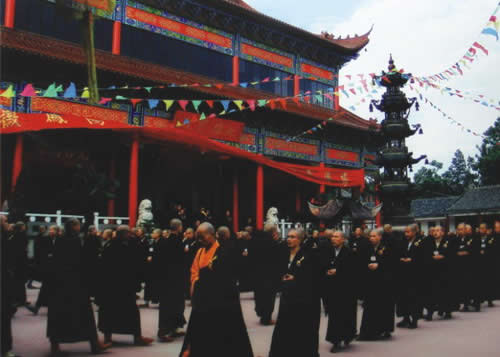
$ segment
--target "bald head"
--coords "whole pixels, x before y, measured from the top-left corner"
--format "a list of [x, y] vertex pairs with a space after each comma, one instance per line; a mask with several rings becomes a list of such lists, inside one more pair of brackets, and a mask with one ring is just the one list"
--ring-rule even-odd
[[211, 223], [207, 222], [203, 222], [205, 223], [200, 224], [196, 231], [196, 235], [199, 242], [202, 246], [207, 247], [211, 246], [216, 240], [215, 233], [215, 229]]
[[229, 228], [225, 226], [222, 226], [218, 228], [216, 234], [217, 240], [221, 241], [225, 241], [230, 239], [230, 230]]

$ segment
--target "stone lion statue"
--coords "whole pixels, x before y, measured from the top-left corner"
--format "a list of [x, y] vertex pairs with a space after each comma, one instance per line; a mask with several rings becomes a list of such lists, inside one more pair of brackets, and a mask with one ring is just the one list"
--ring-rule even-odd
[[265, 224], [272, 224], [277, 225], [279, 224], [278, 213], [278, 209], [274, 207], [272, 207], [267, 211]]
[[153, 223], [152, 203], [150, 199], [145, 199], [140, 202], [138, 210], [138, 218], [136, 226], [139, 227], [143, 227], [152, 225]]

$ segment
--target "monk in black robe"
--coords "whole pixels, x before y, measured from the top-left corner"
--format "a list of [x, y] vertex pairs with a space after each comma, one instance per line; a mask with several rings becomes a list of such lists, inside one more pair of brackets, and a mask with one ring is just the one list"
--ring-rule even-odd
[[253, 251], [256, 263], [254, 271], [255, 277], [254, 291], [255, 309], [257, 316], [260, 317], [260, 323], [263, 325], [270, 325], [275, 323], [272, 319], [272, 314], [274, 310], [276, 296], [279, 286], [281, 277], [277, 260], [279, 245], [279, 234], [278, 227], [273, 224], [266, 224], [263, 232], [257, 231], [254, 238]]
[[210, 356], [227, 357], [253, 357], [253, 353], [243, 317], [236, 282], [232, 257], [216, 240], [214, 227], [209, 223], [205, 222], [198, 227], [196, 235], [201, 247], [197, 253], [192, 266], [192, 310], [184, 343], [180, 355], [182, 357], [206, 357]]
[[430, 274], [428, 274], [428, 281], [425, 285], [425, 289], [429, 291], [429, 295], [426, 305], [427, 314], [425, 319], [429, 321], [433, 319], [433, 313], [436, 312], [445, 319], [451, 319], [455, 306], [453, 292], [453, 282], [452, 278], [453, 270], [453, 264], [456, 254], [456, 249], [454, 241], [449, 237], [445, 237], [444, 229], [440, 226], [434, 227], [432, 241], [430, 241], [430, 245], [432, 252], [432, 260], [430, 264]]
[[398, 255], [399, 261], [397, 267], [397, 316], [404, 318], [396, 326], [414, 329], [418, 327], [418, 320], [421, 316], [422, 312], [424, 298], [423, 279], [428, 268], [428, 263], [432, 256], [424, 239], [419, 237], [416, 225], [410, 225], [405, 230], [406, 241], [401, 244], [399, 248]]
[[487, 302], [489, 307], [494, 307], [493, 301], [496, 299], [495, 289], [497, 288], [495, 285], [498, 272], [496, 270], [497, 260], [500, 258], [498, 253], [499, 251], [499, 243], [493, 235], [488, 234], [488, 225], [485, 223], [481, 223], [479, 230], [479, 235], [478, 239], [480, 244], [478, 264], [478, 272], [477, 276], [478, 282], [478, 294], [480, 302]]
[[1, 269], [1, 320], [1, 350], [2, 356], [13, 349], [13, 344], [11, 322], [14, 310], [13, 303], [13, 294], [12, 296], [14, 281], [14, 261], [9, 258], [10, 251], [8, 231], [8, 225], [7, 218], [2, 215], [0, 219]]
[[345, 240], [343, 232], [337, 231], [332, 234], [331, 239], [331, 245], [321, 252], [321, 264], [324, 281], [327, 304], [328, 322], [328, 326], [326, 340], [333, 344], [331, 351], [333, 353], [338, 351], [341, 347], [342, 341], [347, 347], [357, 334], [357, 303], [356, 292], [354, 288], [359, 281], [355, 280], [354, 262], [354, 258], [349, 248], [344, 246]]
[[159, 229], [154, 229], [151, 235], [152, 242], [149, 242], [145, 237], [141, 242], [141, 249], [144, 249], [145, 259], [141, 275], [141, 280], [145, 281], [144, 294], [144, 305], [140, 305], [143, 307], [149, 307], [149, 302], [155, 303], [159, 303], [159, 285], [156, 278], [155, 265], [155, 261], [157, 254], [158, 246], [162, 231]]
[[300, 247], [304, 239], [304, 232], [300, 229], [293, 229], [288, 232], [287, 242], [289, 251], [284, 257], [279, 257], [282, 274], [282, 291], [277, 321], [273, 334], [269, 357], [319, 357], [318, 348], [318, 326], [317, 322], [320, 311], [320, 298], [317, 286], [315, 286], [316, 279], [314, 275], [318, 272], [317, 261], [310, 253]]
[[117, 230], [117, 236], [103, 251], [101, 257], [101, 266], [103, 270], [105, 278], [104, 284], [101, 284], [99, 318], [99, 330], [103, 332], [105, 337], [105, 343], [112, 343], [112, 334], [125, 334], [134, 336], [134, 344], [143, 346], [151, 344], [153, 339], [142, 337], [140, 315], [136, 302], [136, 291], [140, 270], [134, 260], [135, 255], [134, 246], [129, 244], [130, 234], [128, 226], [119, 226]]
[[60, 349], [59, 344], [86, 341], [90, 342], [92, 352], [97, 353], [110, 346], [98, 341], [96, 327], [93, 310], [91, 305], [88, 287], [86, 283], [81, 241], [79, 237], [80, 227], [79, 221], [75, 219], [69, 219], [65, 225], [65, 236], [56, 239], [53, 256], [53, 268], [49, 280], [49, 293], [47, 327], [47, 336], [50, 340], [52, 353], [59, 353]]
[[370, 240], [371, 246], [365, 265], [364, 294], [363, 313], [361, 326], [359, 340], [373, 340], [390, 338], [391, 334], [394, 330], [395, 316], [395, 303], [393, 287], [394, 256], [388, 247], [381, 242], [383, 233], [379, 230], [373, 230], [370, 234]]
[[91, 297], [95, 297], [97, 293], [98, 286], [97, 284], [98, 280], [96, 277], [100, 274], [99, 267], [99, 257], [101, 246], [100, 238], [99, 238], [97, 230], [94, 225], [89, 226], [87, 234], [85, 236], [83, 243], [83, 260], [87, 266], [85, 270], [86, 274], [87, 283], [89, 287], [89, 292]]
[[184, 253], [185, 285], [185, 298], [190, 300], [190, 290], [191, 282], [190, 284], [191, 276], [191, 267], [195, 257], [197, 251], [199, 247], [197, 241], [194, 236], [194, 231], [192, 228], [188, 228], [184, 233], [183, 241], [184, 249]]
[[455, 281], [456, 293], [458, 304], [463, 304], [462, 312], [468, 312], [471, 305], [475, 305], [476, 310], [480, 311], [480, 306], [478, 301], [474, 301], [476, 283], [475, 279], [477, 278], [475, 274], [477, 259], [479, 251], [478, 240], [474, 239], [474, 237], [466, 234], [466, 225], [462, 223], [457, 226], [457, 234], [456, 243], [457, 247], [455, 263]]
[[161, 342], [171, 342], [174, 338], [185, 334], [183, 327], [186, 322], [184, 317], [185, 301], [184, 294], [185, 290], [184, 249], [182, 232], [183, 228], [181, 219], [172, 219], [170, 223], [171, 234], [167, 240], [163, 238], [159, 240], [155, 262], [155, 272], [158, 278], [157, 282], [158, 286], [160, 299], [158, 337]]
[[[359, 227], [357, 227], [348, 242], [348, 246], [350, 250], [353, 260], [353, 265], [352, 269], [353, 279], [361, 283], [366, 268], [365, 264], [367, 257], [368, 252], [371, 247], [371, 245], [368, 239], [364, 234], [362, 229]], [[355, 291], [357, 299], [360, 299], [362, 294], [362, 284], [356, 284], [352, 287]]]
[[253, 271], [253, 264], [254, 260], [253, 249], [253, 242], [252, 237], [250, 232], [246, 231], [241, 231], [243, 232], [239, 232], [239, 236], [235, 244], [235, 252], [236, 256], [235, 258], [238, 265], [239, 274], [238, 279], [240, 292], [245, 292], [252, 291], [254, 282]]
[[52, 261], [56, 238], [57, 240], [57, 226], [51, 226], [48, 231], [48, 235], [39, 237], [37, 243], [37, 268], [39, 272], [39, 278], [42, 283], [35, 306], [27, 308], [36, 315], [42, 306], [48, 306], [49, 280], [52, 269]]
[[14, 273], [13, 298], [16, 306], [28, 306], [26, 291], [26, 283], [28, 279], [28, 265], [27, 248], [28, 242], [26, 232], [26, 225], [22, 222], [17, 222], [14, 226], [13, 235], [10, 241], [9, 247], [11, 258], [14, 262]]

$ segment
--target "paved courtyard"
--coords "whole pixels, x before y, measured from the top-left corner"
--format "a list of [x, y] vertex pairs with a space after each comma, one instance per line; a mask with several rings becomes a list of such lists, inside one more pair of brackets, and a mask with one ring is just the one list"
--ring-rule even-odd
[[[479, 313], [455, 313], [455, 319], [448, 321], [435, 320], [431, 322], [422, 321], [418, 330], [397, 329], [391, 341], [377, 342], [355, 342], [347, 349], [336, 355], [357, 357], [390, 357], [394, 356], [417, 357], [468, 357], [472, 356], [489, 357], [500, 357], [500, 301], [495, 308], [485, 308]], [[46, 330], [46, 308], [41, 309], [39, 315], [35, 316], [22, 307], [16, 314], [13, 320], [14, 350], [18, 356], [27, 357], [49, 356], [50, 343], [45, 336]], [[116, 335], [113, 337], [115, 344], [105, 355], [125, 357], [132, 356], [149, 356], [178, 357], [183, 339], [171, 343], [155, 343], [149, 347], [132, 347], [132, 337]], [[261, 326], [254, 312], [253, 294], [244, 293], [241, 300], [248, 331], [252, 342], [255, 356], [267, 357], [269, 349], [273, 328]], [[150, 337], [156, 336], [158, 309], [154, 307], [141, 309], [143, 335]], [[90, 356], [88, 343], [62, 344], [62, 349], [69, 356]], [[324, 341], [327, 319], [322, 316], [320, 336], [320, 353], [322, 357], [329, 356], [330, 344]], [[29, 300], [35, 301], [38, 290], [28, 290]], [[189, 317], [190, 310], [188, 306], [185, 316]], [[358, 320], [362, 316], [359, 309]], [[276, 313], [279, 302], [277, 300]]]

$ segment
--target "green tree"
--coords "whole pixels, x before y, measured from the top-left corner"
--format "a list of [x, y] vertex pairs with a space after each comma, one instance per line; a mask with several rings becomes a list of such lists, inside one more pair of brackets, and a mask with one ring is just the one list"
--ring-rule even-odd
[[429, 197], [433, 197], [443, 195], [448, 195], [452, 193], [449, 188], [445, 181], [439, 172], [443, 167], [443, 163], [433, 160], [426, 166], [422, 167], [415, 173], [414, 178], [414, 182], [418, 189], [418, 196], [422, 198]]
[[475, 161], [471, 156], [466, 159], [462, 151], [459, 148], [455, 153], [450, 166], [446, 172], [442, 176], [446, 183], [454, 194], [462, 194], [466, 190], [477, 186], [478, 178], [475, 167], [476, 165]]
[[479, 173], [480, 177], [480, 185], [495, 185], [500, 184], [500, 118], [497, 118], [494, 124], [485, 131], [484, 135], [485, 137], [480, 147], [478, 145], [479, 155], [476, 155], [476, 165], [475, 167]]

